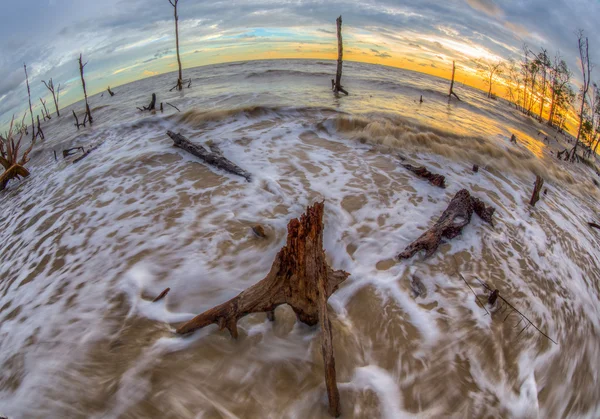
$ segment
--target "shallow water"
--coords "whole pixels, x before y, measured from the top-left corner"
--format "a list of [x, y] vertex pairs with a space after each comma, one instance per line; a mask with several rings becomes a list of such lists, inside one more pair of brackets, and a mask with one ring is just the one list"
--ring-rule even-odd
[[[328, 417], [318, 329], [297, 323], [290, 307], [279, 307], [273, 324], [262, 313], [249, 316], [239, 322], [240, 339], [235, 341], [212, 325], [184, 339], [174, 334], [174, 325], [232, 297], [264, 277], [285, 240], [286, 224], [316, 200], [325, 200], [324, 246], [330, 265], [352, 275], [329, 300], [343, 417], [516, 417], [521, 418], [598, 417], [600, 413], [597, 361], [600, 355], [599, 234], [586, 226], [596, 215], [600, 195], [585, 170], [570, 170], [549, 153], [559, 146], [539, 141], [540, 124], [526, 121], [503, 101], [486, 101], [484, 93], [460, 87], [461, 103], [446, 101], [447, 82], [413, 72], [347, 62], [344, 75], [351, 97], [335, 98], [328, 89], [334, 62], [268, 61], [210, 66], [186, 71], [193, 79], [192, 89], [168, 93], [176, 77], [170, 73], [113, 89], [117, 96], [91, 97], [95, 126], [76, 131], [68, 108], [45, 126], [46, 141], [32, 155], [30, 178], [10, 184], [0, 203], [0, 413], [14, 417], [204, 417]], [[465, 188], [497, 209], [493, 228], [475, 216], [462, 235], [443, 245], [433, 257], [398, 261], [393, 258], [435, 221], [457, 191]], [[227, 157], [253, 174], [252, 183], [206, 166], [173, 145], [165, 133], [170, 128], [196, 142], [215, 142]], [[486, 314], [456, 272], [461, 272], [482, 300], [486, 294], [478, 279], [490, 284], [559, 343], [555, 345], [530, 328], [521, 334], [518, 315]], [[446, 190], [429, 185], [401, 167], [398, 154], [447, 177]], [[53, 150], [102, 144], [80, 163], [54, 162]], [[148, 104], [152, 91], [184, 112], [165, 106], [165, 113], [140, 113], [134, 107]], [[536, 173], [545, 176], [548, 192], [534, 209], [527, 205]], [[269, 239], [257, 239], [250, 228], [262, 223]], [[159, 303], [150, 301], [168, 286], [172, 292]], [[508, 142], [512, 132], [520, 138], [518, 146]], [[478, 174], [470, 171], [474, 162], [482, 166]]]

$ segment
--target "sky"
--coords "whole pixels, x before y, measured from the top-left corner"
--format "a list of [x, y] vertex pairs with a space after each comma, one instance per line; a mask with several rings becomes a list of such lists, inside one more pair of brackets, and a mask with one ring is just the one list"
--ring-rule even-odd
[[[354, 2], [333, 0], [255, 1], [234, 0], [220, 1], [179, 0], [179, 16], [180, 46], [184, 68], [241, 60], [289, 58], [336, 58], [335, 18], [343, 14], [344, 59], [394, 66], [449, 78], [453, 59], [464, 76], [458, 80], [484, 90], [482, 79], [475, 69], [473, 59], [496, 60], [518, 57], [524, 41], [533, 49], [546, 48], [551, 56], [559, 49], [576, 76], [580, 77], [576, 30], [583, 29], [590, 40], [590, 54], [592, 61], [600, 62], [600, 0], [427, 0], [415, 1], [367, 0]], [[52, 77], [56, 85], [62, 84], [61, 107], [83, 98], [77, 61], [81, 52], [89, 63], [85, 69], [89, 95], [139, 79], [176, 70], [173, 9], [167, 0], [2, 0], [2, 22], [0, 29], [0, 127], [14, 114], [23, 115], [27, 106], [23, 64], [27, 62], [35, 114], [39, 106], [39, 97], [46, 98], [50, 110], [54, 109], [50, 95], [41, 82]], [[593, 76], [600, 81], [598, 68]]]

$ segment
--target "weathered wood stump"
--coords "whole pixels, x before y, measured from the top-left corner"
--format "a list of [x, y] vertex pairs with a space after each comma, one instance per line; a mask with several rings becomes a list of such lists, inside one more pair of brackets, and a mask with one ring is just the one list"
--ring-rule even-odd
[[461, 189], [454, 197], [445, 211], [434, 225], [406, 248], [403, 252], [398, 255], [398, 259], [407, 259], [412, 257], [418, 252], [422, 250], [426, 250], [426, 257], [431, 256], [437, 249], [443, 238], [451, 239], [459, 235], [464, 227], [470, 222], [473, 212], [477, 213], [486, 222], [492, 224], [492, 216], [495, 212], [495, 208], [486, 206], [482, 201], [476, 198], [472, 197], [466, 189]]
[[442, 188], [446, 188], [445, 181], [445, 177], [442, 175], [432, 173], [428, 169], [423, 166], [416, 167], [409, 164], [403, 164], [403, 167], [412, 172], [418, 176], [429, 181], [433, 185]]
[[534, 207], [539, 200], [540, 198], [540, 192], [543, 186], [544, 182], [543, 178], [539, 176], [536, 176], [536, 180], [534, 185], [534, 189], [531, 196], [529, 204]]
[[333, 89], [335, 93], [341, 92], [348, 96], [348, 93], [341, 84], [342, 73], [343, 61], [343, 51], [342, 28], [342, 16], [339, 16], [336, 20], [337, 35], [338, 47], [338, 56], [336, 74], [335, 82], [333, 82]]
[[327, 311], [327, 299], [350, 274], [341, 270], [335, 271], [327, 265], [323, 248], [323, 203], [316, 203], [299, 219], [292, 219], [288, 225], [287, 243], [278, 253], [267, 276], [262, 280], [244, 291], [234, 298], [203, 313], [176, 329], [178, 334], [186, 334], [211, 324], [218, 324], [220, 329], [227, 328], [234, 339], [238, 336], [237, 323], [239, 319], [251, 313], [266, 312], [269, 319], [274, 320], [274, 311], [277, 306], [284, 304], [290, 305], [299, 321], [311, 326], [320, 323], [322, 335], [322, 353], [324, 360], [326, 385], [329, 399], [329, 411], [332, 416], [339, 416], [340, 410], [333, 351], [331, 326]]
[[201, 145], [193, 143], [180, 134], [168, 130], [167, 135], [174, 141], [174, 145], [198, 157], [207, 163], [231, 173], [245, 178], [249, 183], [251, 180], [251, 174], [238, 166], [223, 156], [220, 152], [208, 151]]

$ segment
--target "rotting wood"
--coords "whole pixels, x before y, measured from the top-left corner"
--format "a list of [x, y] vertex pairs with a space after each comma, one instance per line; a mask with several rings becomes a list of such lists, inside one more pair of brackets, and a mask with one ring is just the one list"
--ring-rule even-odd
[[534, 188], [529, 204], [534, 207], [539, 200], [540, 198], [540, 192], [544, 184], [544, 180], [541, 176], [537, 175], [536, 180], [534, 186]]
[[79, 123], [79, 121], [77, 115], [73, 109], [72, 111], [73, 115], [76, 121], [74, 125], [76, 126], [78, 130], [81, 126], [85, 127], [86, 126], [87, 118], [87, 113], [85, 114], [84, 119], [82, 123]]
[[408, 170], [412, 172], [418, 176], [429, 181], [433, 185], [442, 188], [446, 188], [445, 181], [445, 177], [442, 175], [432, 173], [428, 169], [423, 166], [413, 166], [409, 164], [403, 164], [402, 166]]
[[[0, 164], [5, 170], [0, 176], [0, 190], [4, 190], [11, 179], [18, 179], [27, 177], [31, 174], [24, 166], [29, 160], [29, 155], [35, 144], [35, 136], [32, 140], [29, 147], [24, 152], [19, 160], [19, 153], [23, 136], [27, 133], [22, 129], [23, 122], [18, 130], [14, 124], [14, 117], [13, 115], [5, 138], [0, 135]], [[15, 138], [16, 133], [19, 137]]]
[[460, 99], [453, 89], [454, 88], [455, 70], [456, 69], [455, 65], [455, 61], [453, 61], [452, 68], [452, 72], [451, 83], [448, 96], [450, 101], [452, 96], [455, 96], [457, 100], [461, 101], [460, 100]]
[[157, 302], [161, 300], [166, 297], [169, 292], [170, 292], [170, 288], [167, 288], [161, 292], [152, 302]]
[[406, 259], [410, 258], [421, 250], [426, 250], [426, 257], [430, 257], [436, 250], [440, 244], [443, 238], [451, 239], [459, 235], [464, 227], [470, 222], [473, 212], [475, 212], [485, 221], [491, 224], [492, 220], [492, 216], [495, 211], [494, 207], [488, 207], [480, 200], [471, 196], [467, 189], [461, 189], [453, 198], [446, 209], [436, 223], [416, 240], [406, 247], [404, 251], [398, 255], [398, 259]]
[[341, 92], [348, 96], [348, 93], [343, 87], [341, 83], [343, 62], [343, 51], [342, 28], [342, 16], [339, 16], [336, 20], [337, 31], [338, 51], [338, 58], [337, 63], [336, 76], [334, 84], [334, 92], [336, 93]]
[[338, 417], [340, 413], [339, 392], [337, 386], [331, 327], [327, 311], [327, 301], [329, 297], [350, 274], [341, 270], [335, 271], [327, 265], [323, 245], [323, 220], [324, 202], [313, 204], [299, 219], [292, 219], [288, 225], [288, 233], [286, 245], [279, 251], [267, 276], [232, 299], [213, 308], [197, 316], [177, 329], [177, 334], [186, 334], [212, 324], [217, 324], [220, 330], [227, 328], [234, 339], [238, 337], [237, 322], [244, 316], [254, 313], [265, 312], [270, 320], [274, 321], [274, 311], [277, 306], [287, 304], [291, 306], [298, 320], [310, 326], [321, 324], [321, 346], [325, 370], [325, 378], [329, 402], [329, 411], [332, 416]]
[[193, 143], [182, 135], [171, 131], [167, 131], [167, 135], [174, 141], [174, 145], [198, 157], [208, 164], [212, 165], [228, 172], [245, 178], [249, 183], [251, 180], [251, 174], [238, 166], [223, 156], [222, 154], [214, 152], [210, 152], [201, 145]]
[[79, 163], [82, 160], [88, 156], [94, 151], [99, 148], [102, 144], [102, 143], [96, 145], [95, 146], [90, 148], [86, 151], [79, 157], [73, 160], [73, 164]]
[[67, 149], [62, 150], [63, 158], [64, 159], [74, 154], [76, 154], [76, 152], [80, 151], [83, 153], [85, 153], [85, 151], [84, 147], [80, 146], [79, 147], [75, 147]]

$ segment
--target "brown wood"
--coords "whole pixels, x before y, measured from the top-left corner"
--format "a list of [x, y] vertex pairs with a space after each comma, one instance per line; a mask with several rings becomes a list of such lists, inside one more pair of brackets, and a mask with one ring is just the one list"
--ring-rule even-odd
[[323, 247], [323, 203], [315, 203], [298, 219], [292, 219], [288, 225], [287, 243], [278, 253], [270, 271], [264, 279], [247, 289], [234, 298], [203, 313], [176, 329], [178, 334], [186, 334], [211, 324], [218, 324], [220, 330], [227, 328], [234, 339], [238, 336], [237, 323], [240, 318], [253, 313], [266, 312], [269, 319], [273, 322], [275, 307], [286, 303], [291, 306], [299, 321], [311, 326], [319, 323], [321, 327], [321, 347], [324, 360], [325, 378], [329, 402], [329, 413], [336, 418], [340, 413], [339, 392], [337, 386], [331, 327], [327, 311], [327, 299], [350, 274], [340, 270], [334, 271], [327, 264]]
[[336, 20], [337, 31], [338, 51], [337, 67], [336, 72], [336, 76], [334, 84], [334, 92], [341, 92], [348, 96], [348, 93], [341, 84], [342, 73], [343, 61], [343, 51], [342, 28], [342, 16], [339, 16]]
[[223, 156], [220, 152], [208, 151], [201, 145], [193, 143], [180, 134], [168, 130], [167, 135], [174, 141], [174, 145], [198, 157], [207, 163], [231, 173], [245, 178], [249, 183], [251, 180], [251, 174], [238, 166]]
[[82, 55], [81, 53], [78, 61], [79, 61], [80, 74], [81, 78], [84, 95], [86, 106], [86, 112], [87, 118], [90, 124], [92, 124], [93, 120], [91, 112], [88, 101], [87, 93], [86, 89], [86, 85], [84, 77], [84, 68], [87, 64], [88, 63], [83, 64], [82, 59]]
[[398, 259], [406, 259], [410, 258], [421, 250], [426, 250], [426, 257], [431, 256], [437, 249], [443, 238], [451, 239], [459, 235], [464, 227], [470, 222], [474, 210], [485, 221], [491, 224], [491, 218], [495, 210], [494, 208], [488, 207], [481, 201], [476, 198], [472, 197], [466, 189], [461, 189], [454, 197], [445, 211], [434, 225], [406, 248], [403, 252], [398, 255]]
[[[22, 129], [23, 123], [20, 130], [14, 127], [14, 115], [11, 120], [9, 128], [5, 137], [0, 136], [0, 163], [5, 170], [0, 176], [0, 190], [4, 190], [8, 183], [12, 179], [18, 179], [27, 177], [31, 174], [24, 166], [29, 160], [29, 155], [35, 144], [35, 136], [30, 145], [23, 153], [19, 160], [19, 154], [23, 137], [25, 133]], [[19, 138], [14, 138], [18, 132]], [[23, 122], [25, 117], [24, 115]]]
[[457, 100], [461, 101], [460, 100], [460, 99], [453, 89], [454, 85], [455, 73], [455, 61], [453, 61], [452, 72], [451, 83], [449, 92], [448, 96], [450, 100], [451, 96], [455, 96]]
[[166, 297], [169, 292], [170, 292], [170, 288], [167, 288], [161, 292], [153, 301], [154, 302], [160, 301], [161, 300], [165, 297]]
[[593, 228], [598, 229], [600, 229], [600, 225], [596, 223], [592, 222], [588, 222], [588, 225]]
[[442, 175], [432, 173], [428, 169], [423, 166], [417, 167], [409, 164], [405, 164], [402, 166], [415, 174], [420, 177], [429, 181], [433, 185], [442, 188], [446, 188], [445, 181], [445, 177]]
[[536, 180], [534, 186], [534, 188], [529, 204], [534, 207], [539, 200], [540, 198], [540, 192], [544, 184], [544, 180], [540, 176], [536, 176]]

